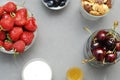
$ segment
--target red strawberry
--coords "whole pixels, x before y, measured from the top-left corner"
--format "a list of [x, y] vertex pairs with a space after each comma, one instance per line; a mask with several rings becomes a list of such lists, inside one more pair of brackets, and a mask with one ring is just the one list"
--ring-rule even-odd
[[14, 23], [14, 19], [8, 14], [4, 14], [1, 20], [0, 21], [1, 27], [2, 25], [3, 30], [8, 31], [10, 31], [13, 27]]
[[24, 41], [20, 40], [16, 41], [13, 45], [13, 49], [14, 47], [15, 51], [20, 53], [24, 52], [25, 46], [25, 45]]
[[3, 6], [4, 10], [8, 13], [13, 12], [15, 12], [17, 8], [15, 3], [13, 2], [9, 2], [7, 3]]
[[5, 40], [6, 36], [6, 35], [4, 31], [0, 31], [0, 39], [1, 41]]
[[3, 44], [3, 47], [6, 48], [4, 49], [8, 51], [12, 50], [13, 46], [13, 43], [9, 41], [5, 41]]
[[3, 46], [3, 41], [0, 40], [0, 47]]
[[25, 26], [24, 26], [26, 30], [34, 32], [35, 30], [36, 32], [37, 27], [35, 18], [33, 17], [32, 17], [28, 18], [28, 19]]
[[3, 16], [1, 15], [5, 12], [4, 11], [3, 7], [0, 7], [0, 16]]
[[16, 15], [14, 19], [15, 25], [19, 26], [23, 27], [22, 26], [26, 24], [27, 18], [27, 9], [25, 8], [21, 8], [23, 9], [20, 9], [16, 11]]
[[33, 32], [29, 32], [25, 31], [27, 32], [23, 32], [23, 34], [22, 34], [20, 39], [24, 41], [26, 45], [30, 45], [34, 37], [34, 36]]
[[15, 27], [10, 31], [9, 35], [10, 39], [14, 41], [17, 41], [20, 37], [23, 32], [23, 31], [21, 27]]

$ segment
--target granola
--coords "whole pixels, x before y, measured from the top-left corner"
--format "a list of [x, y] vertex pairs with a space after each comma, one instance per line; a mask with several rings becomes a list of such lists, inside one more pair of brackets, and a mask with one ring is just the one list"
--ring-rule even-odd
[[112, 6], [111, 1], [112, 0], [82, 0], [82, 5], [85, 10], [90, 14], [97, 16], [101, 16], [107, 13], [107, 11], [108, 13]]

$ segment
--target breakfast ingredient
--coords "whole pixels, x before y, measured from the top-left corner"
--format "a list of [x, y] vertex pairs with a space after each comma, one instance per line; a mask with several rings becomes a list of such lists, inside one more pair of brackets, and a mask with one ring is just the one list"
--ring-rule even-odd
[[0, 5], [0, 18], [4, 12], [3, 6], [2, 8]]
[[17, 7], [17, 5], [13, 2], [10, 2], [6, 3], [3, 7], [3, 8], [7, 13], [14, 12], [16, 11]]
[[0, 39], [1, 41], [5, 40], [6, 36], [6, 35], [4, 31], [0, 31]]
[[43, 61], [38, 59], [33, 59], [35, 60], [31, 60], [24, 68], [22, 72], [22, 80], [52, 80], [52, 71], [50, 67], [47, 63]]
[[30, 45], [32, 42], [34, 38], [34, 33], [37, 29], [36, 19], [32, 16], [29, 16], [28, 14], [28, 10], [25, 8], [21, 7], [17, 7], [17, 5], [13, 2], [7, 2], [7, 3], [0, 7], [0, 48], [4, 48], [7, 51], [11, 51], [11, 50], [16, 53], [23, 53], [26, 47]]
[[16, 41], [19, 40], [19, 39], [23, 32], [23, 29], [20, 27], [15, 27], [10, 31], [9, 36], [12, 41]]
[[101, 48], [97, 48], [92, 51], [93, 53], [93, 54], [97, 60], [98, 61], [103, 61], [103, 60], [105, 56], [105, 51]]
[[21, 36], [20, 39], [24, 41], [26, 45], [30, 45], [34, 37], [34, 36], [33, 32], [30, 32], [24, 31]]
[[65, 5], [67, 0], [44, 0], [44, 1], [47, 5], [49, 7], [61, 7]]
[[14, 20], [9, 14], [5, 13], [0, 20], [0, 24], [2, 27], [4, 31], [9, 31], [13, 28], [14, 24]]
[[3, 45], [3, 41], [0, 40], [0, 47], [4, 46]]
[[4, 41], [3, 46], [5, 49], [5, 50], [10, 51], [13, 47], [13, 43], [9, 41]]
[[116, 42], [116, 51], [120, 51], [120, 42]]
[[14, 19], [15, 25], [22, 27], [26, 24], [27, 18], [27, 13], [28, 15], [27, 10], [26, 8], [22, 8], [18, 10], [17, 9], [16, 14]]
[[110, 8], [111, 10], [112, 4], [111, 0], [82, 0], [82, 6], [88, 13], [92, 15], [99, 16], [106, 14], [108, 11], [109, 13]]
[[117, 53], [112, 53], [114, 52], [111, 53], [106, 55], [105, 57], [105, 61], [108, 62], [114, 62], [117, 57]]
[[68, 80], [83, 80], [83, 72], [80, 68], [76, 67], [72, 67], [74, 68], [71, 68], [68, 70], [66, 75]]
[[25, 29], [32, 32], [36, 31], [37, 27], [35, 18], [33, 17], [29, 17], [27, 20], [27, 21], [24, 27], [25, 27]]
[[103, 30], [101, 30], [97, 32], [91, 43], [91, 51], [96, 60], [98, 61], [105, 62], [103, 61], [108, 62], [115, 62], [115, 61], [117, 58], [118, 51], [120, 50], [120, 39], [118, 38], [117, 33], [114, 32], [114, 30], [108, 30], [110, 31]]
[[13, 48], [16, 52], [23, 53], [25, 48], [25, 42], [21, 40], [16, 41], [13, 45]]

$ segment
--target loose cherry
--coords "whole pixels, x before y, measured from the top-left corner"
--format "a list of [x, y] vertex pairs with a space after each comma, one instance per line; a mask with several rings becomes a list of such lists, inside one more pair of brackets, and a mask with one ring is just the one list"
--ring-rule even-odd
[[116, 43], [116, 39], [112, 37], [112, 38], [107, 39], [106, 42], [106, 46], [109, 50], [113, 50], [115, 47]]
[[94, 40], [91, 44], [91, 48], [92, 50], [100, 47], [100, 43], [98, 42], [94, 42]]
[[98, 40], [102, 41], [106, 39], [106, 34], [108, 33], [104, 30], [100, 30], [97, 34], [96, 36]]
[[97, 61], [103, 61], [103, 60], [105, 56], [105, 52], [102, 48], [98, 48], [93, 50], [93, 54], [95, 57]]
[[105, 61], [108, 62], [114, 62], [116, 60], [117, 56], [117, 54], [115, 53], [109, 53], [111, 54], [107, 54], [105, 57]]
[[116, 45], [116, 50], [119, 51], [120, 51], [120, 42], [117, 42]]

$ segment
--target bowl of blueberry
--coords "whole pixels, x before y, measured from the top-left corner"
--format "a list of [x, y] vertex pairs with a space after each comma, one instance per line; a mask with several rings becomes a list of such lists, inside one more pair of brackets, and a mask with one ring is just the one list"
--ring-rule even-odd
[[101, 67], [117, 63], [120, 59], [120, 34], [116, 31], [113, 29], [101, 29], [103, 30], [94, 31], [96, 32], [92, 33], [90, 37], [88, 38], [87, 43], [85, 47], [85, 54], [84, 52], [85, 59], [83, 61], [84, 63], [88, 62], [89, 64], [94, 66], [97, 67]]
[[69, 1], [70, 0], [42, 0], [42, 3], [48, 8], [54, 10], [58, 10], [62, 9], [67, 6], [67, 5]]

